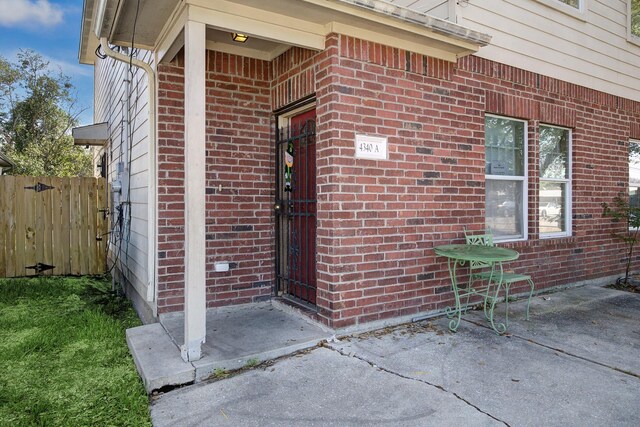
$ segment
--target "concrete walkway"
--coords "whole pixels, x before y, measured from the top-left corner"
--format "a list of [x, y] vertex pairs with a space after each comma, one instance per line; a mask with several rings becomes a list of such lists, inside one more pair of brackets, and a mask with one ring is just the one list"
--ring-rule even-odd
[[590, 286], [537, 297], [532, 302], [530, 323], [523, 320], [524, 302], [511, 303], [509, 334], [500, 337], [487, 327], [481, 312], [467, 313], [456, 334], [448, 332], [446, 317], [344, 338], [321, 347], [269, 363], [223, 380], [196, 384], [153, 397], [151, 408], [152, 419], [155, 426], [227, 425], [232, 426], [307, 426], [311, 425], [360, 426], [388, 425], [399, 426], [461, 425], [630, 426], [640, 426], [640, 295]]

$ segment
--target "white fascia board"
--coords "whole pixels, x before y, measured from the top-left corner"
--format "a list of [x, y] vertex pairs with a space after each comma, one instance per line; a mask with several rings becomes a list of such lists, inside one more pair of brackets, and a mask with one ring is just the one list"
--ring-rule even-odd
[[108, 123], [106, 122], [96, 124], [78, 127], [72, 129], [72, 135], [74, 139], [74, 145], [81, 145], [102, 146], [109, 139], [108, 130]]
[[[332, 22], [327, 26], [328, 32], [332, 32], [366, 40], [377, 43], [409, 51], [452, 62], [456, 62], [458, 56], [464, 56], [441, 49], [433, 47], [427, 44], [410, 41], [402, 38], [387, 35], [368, 30], [365, 30], [342, 23]], [[467, 54], [476, 52], [478, 49], [465, 51]]]
[[187, 18], [187, 6], [183, 3], [179, 3], [161, 32], [155, 47], [157, 63], [159, 63], [165, 60], [171, 60], [184, 44], [184, 38], [183, 31]]
[[189, 5], [188, 14], [188, 20], [203, 23], [211, 27], [221, 30], [241, 33], [271, 41], [322, 51], [325, 47], [325, 29], [323, 25], [297, 19], [286, 19], [286, 25], [280, 22], [286, 17], [260, 9], [250, 8], [250, 12], [242, 8], [243, 15], [232, 12], [220, 10], [219, 5], [223, 5], [228, 2], [221, 1], [213, 4], [217, 9], [212, 9], [193, 5]]

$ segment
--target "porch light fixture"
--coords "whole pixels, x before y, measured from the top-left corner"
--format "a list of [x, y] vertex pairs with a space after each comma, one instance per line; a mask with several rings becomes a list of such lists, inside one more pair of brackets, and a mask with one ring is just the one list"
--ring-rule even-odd
[[247, 41], [248, 37], [248, 36], [243, 34], [237, 33], [232, 33], [232, 37], [233, 41], [240, 43], [244, 43]]

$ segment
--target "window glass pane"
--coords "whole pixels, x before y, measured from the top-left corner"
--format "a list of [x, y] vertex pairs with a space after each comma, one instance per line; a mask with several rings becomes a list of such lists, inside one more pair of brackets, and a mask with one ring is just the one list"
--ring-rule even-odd
[[581, 8], [580, 7], [580, 0], [558, 0], [561, 2], [577, 9]]
[[486, 174], [491, 175], [524, 176], [524, 165], [525, 123], [520, 121], [511, 120], [497, 117], [487, 116], [485, 120]]
[[569, 136], [569, 130], [555, 127], [541, 126], [540, 129], [540, 178], [564, 179], [568, 178], [567, 159]]
[[640, 207], [640, 193], [639, 191], [640, 187], [630, 187], [629, 190], [629, 201], [631, 206], [636, 206]]
[[640, 188], [640, 142], [636, 141], [630, 141], [629, 148], [629, 188], [630, 204], [636, 206], [640, 206], [639, 194], [638, 193], [638, 188]]
[[640, 37], [640, 0], [631, 0], [631, 34], [635, 36]]
[[566, 211], [565, 198], [566, 183], [546, 182], [540, 182], [539, 203], [539, 215], [540, 233], [560, 233], [566, 231], [566, 224], [565, 219]]
[[524, 238], [522, 219], [523, 181], [501, 180], [486, 179], [486, 224], [497, 238]]

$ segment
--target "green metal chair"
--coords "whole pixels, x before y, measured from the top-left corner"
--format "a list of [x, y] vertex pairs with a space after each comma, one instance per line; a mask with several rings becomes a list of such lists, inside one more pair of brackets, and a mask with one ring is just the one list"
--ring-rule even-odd
[[[513, 283], [526, 281], [530, 286], [530, 291], [527, 304], [525, 320], [529, 320], [529, 308], [534, 289], [534, 283], [530, 275], [511, 272], [502, 272], [502, 281], [505, 291], [505, 304], [506, 308], [505, 325], [508, 325], [509, 305], [509, 292], [511, 284]], [[470, 263], [470, 269], [469, 288], [471, 288], [475, 280], [488, 280], [486, 291], [484, 309], [486, 318], [486, 303], [488, 294], [491, 287], [491, 281], [495, 280], [497, 273], [494, 271], [493, 266], [487, 263], [475, 261]], [[471, 234], [465, 227], [464, 231], [466, 243], [470, 245], [494, 246], [492, 231], [489, 229], [485, 230], [477, 234]], [[469, 297], [467, 295], [467, 307]]]

